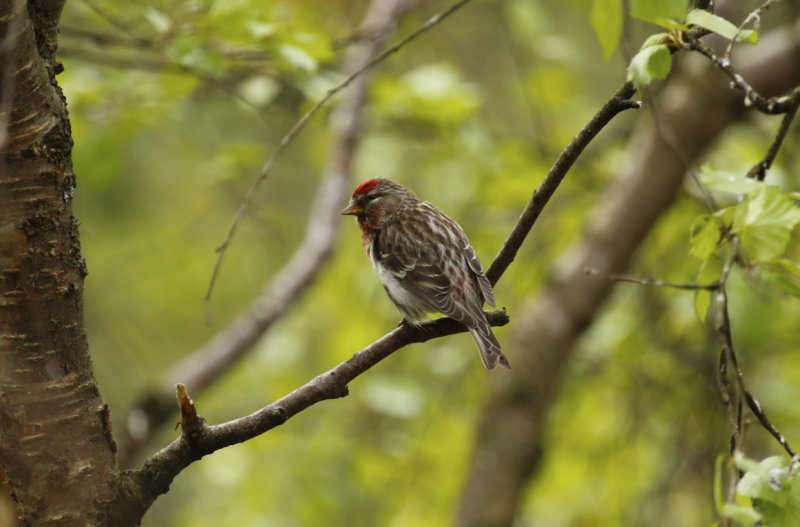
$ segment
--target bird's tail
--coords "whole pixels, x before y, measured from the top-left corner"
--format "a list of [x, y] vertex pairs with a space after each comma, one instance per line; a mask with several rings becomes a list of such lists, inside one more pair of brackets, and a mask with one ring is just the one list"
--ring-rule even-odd
[[500, 345], [490, 326], [487, 323], [480, 326], [469, 329], [479, 349], [482, 361], [488, 370], [492, 370], [499, 364], [507, 369], [511, 369], [510, 363], [502, 352]]

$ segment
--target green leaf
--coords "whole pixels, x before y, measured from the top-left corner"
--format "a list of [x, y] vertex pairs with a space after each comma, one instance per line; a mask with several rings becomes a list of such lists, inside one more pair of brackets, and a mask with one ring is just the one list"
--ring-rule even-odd
[[143, 13], [144, 16], [154, 29], [160, 33], [165, 33], [171, 29], [173, 24], [171, 19], [163, 12], [149, 6]]
[[762, 276], [776, 288], [792, 296], [800, 298], [800, 263], [788, 259], [778, 258], [764, 264], [765, 269], [762, 270]]
[[744, 496], [767, 500], [780, 505], [786, 504], [789, 497], [786, 491], [791, 485], [792, 475], [790, 471], [790, 460], [782, 456], [772, 456], [764, 459], [753, 468], [747, 471], [737, 485], [737, 492]]
[[714, 216], [719, 217], [723, 225], [729, 228], [733, 223], [736, 212], [737, 206], [731, 206], [719, 210], [714, 213]]
[[781, 506], [765, 500], [758, 500], [758, 505], [763, 514], [764, 524], [769, 526], [796, 527], [800, 526], [800, 485], [796, 482], [787, 493], [787, 502]]
[[694, 9], [687, 14], [686, 23], [696, 25], [718, 34], [730, 40], [737, 38], [737, 41], [745, 41], [755, 45], [758, 41], [758, 33], [753, 30], [743, 30], [737, 37], [738, 27], [729, 21], [710, 12], [700, 9]]
[[450, 65], [442, 63], [422, 65], [400, 77], [392, 76], [381, 77], [376, 81], [372, 92], [376, 108], [390, 115], [394, 118], [418, 120], [442, 126], [450, 126], [463, 121], [474, 114], [480, 108], [480, 95], [473, 85], [463, 80], [456, 69]]
[[310, 72], [316, 71], [317, 67], [317, 61], [308, 53], [303, 49], [297, 46], [290, 44], [281, 44], [278, 49], [281, 55], [285, 60], [298, 69]]
[[671, 30], [680, 29], [683, 27], [680, 21], [684, 20], [688, 8], [689, 0], [630, 0], [630, 12], [631, 16], [653, 23]]
[[664, 79], [668, 74], [671, 68], [671, 55], [667, 45], [663, 45], [650, 46], [640, 50], [633, 58], [628, 68], [628, 80], [633, 82], [638, 87], [648, 85], [655, 79]]
[[274, 23], [261, 22], [254, 20], [252, 20], [247, 23], [247, 29], [250, 35], [256, 40], [262, 40], [275, 34], [278, 28]]
[[670, 34], [665, 32], [660, 32], [649, 36], [644, 42], [641, 47], [641, 49], [662, 44], [666, 44], [670, 39]]
[[696, 314], [701, 322], [705, 324], [708, 310], [711, 304], [711, 295], [712, 291], [703, 289], [699, 289], [695, 291], [694, 304]]
[[624, 16], [622, 2], [621, 0], [593, 0], [590, 18], [592, 26], [599, 39], [603, 53], [604, 59], [607, 61], [613, 54], [617, 47], [622, 34]]
[[690, 228], [690, 244], [691, 242], [690, 254], [702, 260], [707, 258], [716, 250], [721, 238], [721, 233], [722, 223], [720, 218], [712, 215], [704, 215], [695, 219]]
[[731, 518], [745, 527], [749, 527], [754, 525], [763, 519], [763, 516], [757, 511], [751, 507], [727, 503], [722, 506], [720, 511], [721, 515], [728, 518]]
[[715, 507], [718, 513], [720, 513], [724, 502], [722, 486], [722, 471], [723, 455], [719, 454], [717, 457], [715, 465], [715, 469], [713, 483], [713, 492]]
[[737, 456], [736, 466], [747, 471], [737, 485], [737, 493], [742, 496], [746, 496], [755, 500], [763, 516], [764, 525], [788, 527], [795, 527], [800, 526], [800, 481], [798, 481], [798, 472], [791, 467], [791, 461], [784, 456], [775, 456], [769, 457], [756, 464], [753, 460], [746, 459], [742, 456]]
[[737, 206], [733, 222], [732, 232], [740, 237], [742, 248], [749, 258], [759, 261], [769, 261], [783, 254], [790, 239], [791, 233], [794, 227], [800, 220], [800, 209], [788, 197], [775, 187], [763, 185], [751, 192], [745, 200]]
[[752, 179], [744, 177], [730, 172], [715, 170], [708, 164], [704, 164], [700, 169], [700, 177], [703, 184], [710, 189], [713, 190], [738, 194], [746, 194], [754, 190], [760, 183]]
[[[717, 282], [722, 275], [723, 259], [712, 253], [702, 264], [698, 273], [696, 281], [697, 284], [708, 285]], [[697, 289], [695, 292], [694, 303], [695, 311], [700, 321], [705, 323], [709, 306], [710, 308], [713, 291], [705, 289]]]
[[718, 514], [721, 516], [733, 519], [745, 526], [751, 526], [761, 520], [762, 516], [750, 506], [740, 505], [742, 504], [724, 503], [722, 484], [722, 472], [723, 456], [719, 455], [716, 460], [713, 484], [713, 493], [715, 508]]

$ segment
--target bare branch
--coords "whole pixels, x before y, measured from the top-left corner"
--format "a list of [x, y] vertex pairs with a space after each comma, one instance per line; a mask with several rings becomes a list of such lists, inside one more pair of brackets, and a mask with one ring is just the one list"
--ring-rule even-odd
[[724, 57], [729, 61], [730, 60], [733, 47], [747, 26], [752, 23], [755, 31], [759, 31], [760, 17], [762, 13], [770, 8], [772, 4], [777, 2], [779, 0], [766, 0], [761, 6], [749, 13], [738, 27], [736, 33], [729, 43], [725, 51]]
[[[495, 383], [482, 413], [469, 471], [452, 525], [460, 527], [513, 524], [531, 477], [539, 467], [545, 449], [550, 410], [557, 399], [561, 379], [579, 340], [612, 292], [611, 283], [584, 275], [586, 266], [623, 274], [640, 244], [661, 213], [671, 202], [685, 175], [685, 163], [675, 157], [671, 146], [667, 145], [652, 120], [641, 119], [642, 127], [631, 133], [633, 158], [620, 168], [620, 176], [597, 201], [597, 207], [590, 215], [581, 238], [569, 247], [547, 271], [547, 279], [540, 290], [515, 317], [516, 322], [506, 338], [505, 346], [515, 362], [515, 374]], [[659, 95], [663, 108], [662, 117], [667, 120], [686, 159], [694, 163], [723, 130], [747, 114], [736, 93], [726, 90], [720, 79], [709, 79], [710, 68], [703, 70], [681, 69]], [[759, 78], [764, 93], [781, 93], [797, 84], [800, 76], [800, 56], [797, 52], [797, 38], [777, 32], [764, 38], [756, 53], [747, 55], [741, 71], [753, 78]]]
[[62, 37], [72, 37], [89, 40], [100, 46], [116, 46], [141, 50], [151, 49], [154, 43], [148, 39], [137, 37], [132, 37], [126, 33], [122, 34], [118, 33], [104, 33], [84, 28], [61, 24], [61, 31]]
[[699, 52], [710, 60], [715, 66], [729, 77], [732, 85], [745, 93], [745, 105], [754, 107], [761, 112], [767, 114], [782, 114], [788, 112], [800, 97], [800, 90], [796, 89], [789, 95], [770, 97], [763, 96], [738, 72], [732, 66], [730, 60], [724, 57], [720, 57], [711, 49], [690, 33], [684, 33], [686, 38], [682, 43], [686, 48]]
[[451, 15], [471, 0], [460, 0], [447, 9], [432, 17], [416, 30], [391, 47], [365, 63], [338, 85], [328, 91], [326, 95], [303, 116], [283, 138], [268, 159], [246, 193], [222, 244], [217, 249], [218, 255], [205, 298], [207, 308], [210, 318], [210, 298], [226, 251], [234, 235], [260, 184], [268, 177], [278, 157], [293, 141], [315, 114], [337, 94], [348, 86], [363, 73], [387, 59], [391, 55]]
[[777, 428], [771, 422], [763, 411], [759, 403], [751, 394], [751, 393], [745, 390], [744, 393], [745, 400], [753, 413], [759, 420], [762, 425], [782, 446], [793, 460], [797, 459], [797, 454]]
[[[443, 317], [415, 326], [403, 324], [329, 371], [318, 376], [289, 394], [252, 414], [223, 424], [208, 427], [188, 441], [184, 435], [150, 458], [142, 468], [131, 473], [131, 477], [143, 488], [155, 493], [152, 498], [166, 491], [173, 478], [193, 461], [216, 450], [257, 436], [281, 424], [294, 415], [318, 402], [347, 395], [349, 382], [397, 350], [409, 344], [423, 342], [436, 338], [466, 331], [465, 327], [452, 319]], [[542, 209], [579, 155], [600, 131], [615, 116], [627, 109], [639, 107], [638, 103], [629, 100], [635, 91], [628, 82], [604, 105], [561, 154], [545, 179], [537, 189], [490, 268], [495, 283], [507, 268]], [[505, 325], [509, 320], [505, 311], [486, 312], [490, 325]]]
[[674, 288], [688, 290], [707, 290], [714, 291], [719, 287], [719, 283], [707, 284], [685, 283], [680, 283], [666, 282], [660, 279], [644, 278], [639, 278], [607, 272], [590, 267], [586, 267], [583, 271], [587, 274], [601, 276], [611, 281], [618, 282], [628, 282], [646, 286], [654, 286]]
[[742, 398], [739, 390], [732, 391], [729, 380], [729, 365], [733, 365], [735, 371], [731, 373], [741, 381], [741, 375], [736, 358], [733, 346], [728, 309], [728, 299], [726, 287], [727, 280], [735, 261], [738, 247], [738, 240], [733, 238], [734, 249], [729, 257], [725, 261], [717, 290], [717, 318], [715, 326], [721, 342], [720, 354], [718, 364], [718, 376], [717, 380], [722, 402], [727, 414], [731, 436], [730, 437], [730, 454], [741, 448], [742, 418]]
[[144, 46], [150, 45], [150, 39], [142, 36], [131, 29], [132, 24], [126, 21], [120, 20], [108, 13], [93, 0], [81, 0], [85, 5], [117, 30], [122, 33], [139, 42]]
[[752, 167], [746, 177], [757, 179], [759, 181], [764, 181], [767, 173], [777, 155], [800, 106], [800, 87], [797, 87], [791, 97], [792, 101], [783, 118], [780, 126], [775, 138], [763, 160]]
[[[282, 424], [295, 415], [318, 402], [348, 396], [348, 383], [397, 350], [409, 344], [425, 342], [434, 338], [466, 331], [464, 326], [450, 318], [440, 318], [415, 326], [403, 324], [355, 354], [351, 359], [316, 377], [287, 395], [251, 414], [219, 425], [206, 425], [200, 418], [193, 420], [189, 430], [181, 420], [183, 432], [180, 437], [148, 459], [142, 467], [129, 472], [126, 477], [152, 500], [168, 490], [170, 483], [181, 470], [198, 459], [215, 451], [253, 438]], [[504, 311], [494, 311], [487, 314], [491, 325], [503, 325], [509, 321]], [[182, 414], [196, 412], [187, 395], [179, 390], [179, 400]]]
[[[191, 462], [220, 448], [252, 438], [281, 424], [296, 414], [321, 401], [346, 396], [349, 382], [397, 350], [409, 344], [465, 331], [464, 327], [449, 318], [440, 318], [423, 324], [417, 327], [402, 325], [342, 363], [280, 399], [248, 416], [215, 426], [208, 426], [190, 440], [183, 436], [151, 457], [143, 467], [130, 474], [135, 483], [156, 493], [164, 492], [174, 477]], [[541, 211], [569, 169], [585, 148], [612, 118], [626, 109], [639, 107], [638, 103], [629, 99], [636, 92], [629, 83], [620, 88], [616, 93], [569, 144], [558, 158], [540, 186], [536, 190], [488, 271], [491, 281], [496, 283], [510, 264]], [[502, 316], [500, 320], [489, 319], [492, 324], [505, 323], [508, 317]]]
[[490, 282], [494, 285], [513, 261], [518, 251], [539, 215], [571, 167], [586, 147], [607, 123], [624, 110], [641, 107], [640, 102], [631, 100], [636, 91], [632, 83], [628, 82], [621, 87], [570, 142], [558, 157], [545, 178], [535, 191], [500, 251], [486, 272]]
[[[347, 194], [349, 176], [361, 129], [363, 111], [366, 100], [367, 76], [360, 76], [348, 94], [334, 109], [331, 116], [331, 128], [335, 139], [323, 177], [315, 195], [304, 239], [284, 266], [261, 291], [248, 308], [201, 347], [187, 355], [164, 374], [161, 384], [154, 391], [139, 398], [128, 415], [120, 450], [120, 464], [126, 466], [140, 447], [144, 445], [155, 429], [171, 417], [174, 411], [174, 382], [179, 379], [196, 393], [211, 385], [251, 349], [253, 344], [292, 306], [293, 302], [312, 282], [331, 255], [341, 221], [339, 212]], [[389, 26], [407, 4], [407, 0], [386, 0], [375, 2], [365, 16], [365, 24]], [[343, 71], [350, 72], [361, 66], [368, 57], [374, 56], [381, 44], [381, 40], [363, 41], [349, 50]]]
[[[775, 438], [792, 458], [796, 458], [797, 454], [784, 437], [769, 419], [759, 403], [746, 388], [742, 372], [739, 366], [732, 337], [728, 306], [728, 297], [726, 287], [727, 281], [734, 264], [737, 260], [738, 238], [733, 237], [733, 252], [725, 262], [717, 291], [717, 317], [716, 328], [721, 344], [721, 349], [719, 362], [718, 381], [724, 407], [728, 415], [729, 425], [731, 429], [731, 453], [742, 448], [742, 401], [745, 401], [762, 426]], [[730, 385], [728, 381], [728, 363], [732, 366], [734, 371], [729, 373], [735, 378], [736, 391], [732, 397]], [[736, 411], [735, 416], [733, 407], [736, 403]]]

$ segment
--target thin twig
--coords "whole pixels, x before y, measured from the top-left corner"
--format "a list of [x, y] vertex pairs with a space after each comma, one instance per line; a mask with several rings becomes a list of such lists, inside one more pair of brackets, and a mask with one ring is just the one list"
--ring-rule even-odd
[[[165, 492], [176, 475], [195, 460], [218, 449], [255, 437], [283, 423], [292, 416], [321, 401], [344, 396], [348, 393], [348, 383], [391, 354], [409, 344], [423, 342], [436, 338], [466, 331], [464, 326], [450, 318], [443, 317], [414, 326], [403, 324], [357, 353], [350, 359], [343, 362], [280, 399], [248, 416], [215, 426], [208, 427], [189, 444], [181, 437], [149, 458], [141, 468], [127, 473], [125, 477], [152, 499]], [[631, 83], [626, 83], [611, 98], [571, 142], [558, 158], [545, 179], [536, 190], [489, 269], [492, 283], [496, 283], [510, 264], [540, 212], [579, 155], [607, 123], [626, 109], [639, 107], [638, 103], [630, 100], [635, 91]], [[508, 316], [502, 311], [487, 312], [487, 319], [491, 325], [502, 325], [508, 323]]]
[[752, 396], [750, 392], [745, 390], [744, 392], [745, 400], [753, 413], [757, 417], [764, 428], [770, 432], [793, 459], [797, 459], [797, 454], [777, 428], [771, 422], [763, 411], [758, 401]]
[[[133, 426], [125, 428], [120, 447], [120, 465], [126, 466], [138, 449], [145, 444], [153, 432], [174, 413], [173, 385], [178, 378], [196, 393], [201, 392], [216, 381], [245, 355], [265, 332], [290, 309], [296, 299], [307, 289], [330, 258], [341, 222], [339, 212], [346, 196], [353, 158], [358, 147], [367, 95], [368, 75], [363, 75], [354, 82], [350, 91], [333, 107], [329, 125], [331, 130], [332, 146], [321, 181], [315, 193], [303, 240], [278, 273], [273, 276], [247, 308], [203, 345], [185, 356], [165, 373], [161, 385], [137, 400], [126, 421]], [[382, 0], [373, 2], [365, 15], [364, 24], [388, 26], [394, 25], [394, 19], [402, 13], [408, 4], [408, 0]], [[380, 48], [383, 38], [361, 42], [348, 50], [342, 70], [345, 75], [361, 66], [365, 58], [373, 56]]]
[[447, 9], [432, 17], [416, 30], [388, 49], [374, 57], [332, 89], [305, 114], [282, 139], [268, 159], [244, 196], [236, 213], [233, 221], [222, 243], [216, 250], [218, 254], [207, 291], [205, 297], [207, 316], [210, 321], [210, 301], [212, 292], [228, 247], [234, 235], [260, 184], [268, 177], [279, 155], [288, 147], [316, 113], [333, 97], [352, 83], [355, 79], [368, 70], [377, 65], [415, 39], [420, 35], [444, 20], [471, 0], [460, 0]]
[[[249, 415], [216, 425], [197, 424], [192, 430], [191, 438], [183, 435], [150, 457], [140, 468], [126, 472], [124, 477], [140, 487], [142, 493], [152, 499], [167, 491], [171, 481], [182, 469], [203, 456], [225, 447], [245, 441], [273, 429], [314, 404], [348, 395], [348, 383], [397, 350], [411, 343], [420, 343], [442, 336], [465, 332], [466, 328], [455, 320], [443, 317], [414, 326], [404, 323], [357, 353], [353, 357], [320, 375], [283, 397]], [[493, 325], [501, 325], [508, 322], [508, 317], [502, 310], [488, 312], [488, 322]]]
[[800, 91], [795, 90], [791, 96], [765, 97], [752, 87], [732, 66], [729, 60], [723, 57], [719, 57], [712, 49], [704, 45], [700, 40], [689, 33], [685, 33], [685, 40], [681, 41], [682, 45], [688, 49], [697, 51], [708, 58], [715, 66], [726, 74], [732, 80], [732, 85], [743, 91], [745, 95], [745, 106], [752, 106], [763, 113], [772, 115], [786, 113], [800, 96]]
[[150, 45], [150, 40], [140, 35], [131, 29], [131, 24], [126, 22], [121, 21], [112, 16], [102, 8], [93, 0], [82, 0], [85, 5], [103, 19], [119, 31], [129, 36], [133, 39], [139, 42], [144, 46]]
[[757, 179], [759, 181], [764, 181], [768, 171], [777, 155], [795, 117], [800, 106], [800, 87], [797, 87], [791, 97], [792, 101], [783, 118], [780, 126], [775, 138], [763, 160], [752, 167], [746, 177]]
[[[725, 283], [721, 282], [720, 286], [717, 290], [717, 307], [718, 311], [716, 328], [720, 338], [721, 343], [718, 376], [718, 382], [724, 407], [728, 416], [729, 426], [731, 431], [730, 446], [731, 453], [740, 448], [741, 440], [742, 410], [741, 390], [732, 391], [728, 377], [730, 364], [734, 369], [732, 374], [740, 381], [741, 375], [736, 358], [733, 346], [727, 304], [727, 295]], [[737, 389], [741, 386], [737, 383]]]
[[760, 21], [760, 17], [762, 13], [771, 7], [771, 5], [780, 0], [766, 0], [761, 6], [749, 13], [742, 23], [738, 26], [737, 31], [733, 38], [730, 41], [725, 51], [724, 58], [730, 63], [732, 50], [735, 43], [736, 43], [746, 27], [751, 23], [753, 23], [755, 32], [759, 30]]
[[618, 114], [628, 109], [640, 108], [641, 102], [631, 100], [636, 91], [632, 83], [628, 81], [616, 92], [570, 142], [558, 157], [542, 182], [536, 189], [501, 249], [486, 272], [490, 282], [494, 285], [513, 261], [518, 251], [541, 212], [567, 173], [583, 151], [600, 131]]
[[654, 98], [651, 97], [652, 90], [647, 89], [642, 91], [647, 107], [653, 118], [653, 124], [666, 145], [670, 148], [676, 157], [684, 166], [687, 173], [697, 189], [707, 209], [712, 213], [718, 209], [716, 201], [708, 188], [703, 184], [696, 168], [689, 160], [684, 151], [677, 136], [668, 121], [661, 116], [661, 111], [659, 105]]
[[728, 363], [727, 354], [724, 346], [720, 351], [717, 370], [717, 384], [723, 406], [726, 412], [729, 427], [731, 434], [729, 444], [729, 453], [732, 454], [736, 450], [738, 442], [738, 427], [733, 408], [733, 400], [728, 379]]
[[[733, 250], [729, 258], [725, 262], [717, 291], [717, 307], [718, 311], [716, 328], [721, 340], [720, 368], [719, 373], [720, 390], [729, 419], [729, 424], [731, 428], [731, 452], [739, 450], [742, 442], [742, 399], [746, 402], [748, 406], [764, 428], [775, 438], [794, 460], [797, 455], [784, 437], [769, 419], [759, 403], [747, 389], [744, 382], [743, 373], [740, 368], [733, 341], [730, 322], [726, 286], [729, 275], [737, 258], [738, 250], [738, 238], [733, 237]], [[737, 413], [735, 421], [733, 420], [731, 402], [732, 398], [729, 384], [727, 380], [728, 363], [734, 368], [732, 374], [736, 381], [736, 397]]]
[[126, 37], [119, 33], [104, 33], [84, 28], [61, 24], [60, 29], [63, 37], [71, 37], [93, 41], [94, 43], [104, 47], [109, 45], [118, 46], [122, 48], [132, 48], [138, 50], [150, 50], [154, 44], [148, 40], [127, 35]]
[[167, 73], [193, 75], [209, 86], [224, 92], [235, 98], [244, 105], [252, 109], [255, 113], [263, 118], [267, 118], [262, 108], [254, 104], [244, 96], [237, 87], [238, 80], [244, 76], [255, 73], [268, 76], [268, 72], [247, 68], [240, 70], [228, 70], [229, 77], [220, 77], [186, 65], [165, 56], [153, 55], [149, 56], [143, 55], [128, 57], [122, 57], [78, 47], [74, 48], [67, 47], [60, 50], [59, 55], [63, 57], [71, 57], [98, 65], [122, 69], [126, 71], [135, 70], [160, 74]]
[[721, 285], [717, 282], [711, 284], [681, 283], [668, 282], [658, 279], [633, 277], [625, 275], [621, 275], [599, 270], [591, 267], [586, 267], [583, 271], [587, 274], [601, 276], [609, 280], [617, 282], [628, 282], [646, 286], [654, 286], [665, 287], [688, 290], [704, 290], [715, 291]]

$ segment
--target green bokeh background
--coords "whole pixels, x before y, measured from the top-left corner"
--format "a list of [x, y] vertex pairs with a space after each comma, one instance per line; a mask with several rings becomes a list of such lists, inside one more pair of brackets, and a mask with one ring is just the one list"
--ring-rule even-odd
[[[166, 368], [205, 341], [249, 303], [298, 245], [330, 145], [327, 110], [316, 117], [286, 152], [259, 191], [229, 250], [212, 299], [214, 326], [206, 326], [203, 299], [219, 246], [248, 186], [283, 135], [338, 80], [344, 40], [356, 30], [366, 1], [74, 0], [67, 3], [62, 22], [62, 84], [72, 119], [77, 189], [74, 202], [89, 273], [86, 284], [86, 319], [95, 369], [117, 429], [135, 397], [158, 381]], [[624, 79], [626, 61], [653, 27], [631, 24], [618, 52], [607, 63], [590, 24], [590, 1], [475, 1], [375, 69], [352, 185], [374, 176], [395, 178], [460, 221], [487, 266], [558, 153]], [[144, 526], [447, 526], [460, 494], [489, 379], [467, 334], [404, 348], [351, 384], [349, 397], [316, 405], [264, 436], [218, 452], [189, 467], [146, 515]], [[580, 343], [551, 414], [542, 466], [527, 488], [519, 526], [708, 525], [715, 519], [711, 490], [714, 457], [727, 450], [728, 430], [715, 382], [716, 340], [694, 314], [692, 292], [620, 285]], [[400, 319], [371, 270], [352, 218], [343, 218], [335, 257], [291, 310], [221, 382], [194, 398], [202, 415], [212, 424], [249, 413], [298, 387], [392, 329]], [[730, 287], [734, 336], [749, 386], [787, 439], [800, 441], [800, 324], [800, 303], [736, 273]], [[589, 210], [629, 160], [628, 140], [638, 115], [628, 111], [607, 128], [574, 167], [496, 290], [497, 302], [513, 316], [534, 296], [560, 252], [580, 236]], [[700, 263], [689, 256], [689, 225], [705, 208], [686, 190], [662, 218], [636, 256], [632, 274], [693, 282]], [[729, 130], [707, 158], [716, 167], [743, 175], [767, 150], [779, 121], [761, 117]], [[797, 131], [791, 133], [770, 177], [789, 190], [797, 190]], [[405, 35], [448, 4], [437, 1], [421, 4], [402, 19], [395, 35]], [[753, 425], [748, 454], [757, 458], [780, 452], [778, 445]], [[177, 435], [167, 426], [145, 452], [153, 452]], [[501, 343], [512, 329], [497, 328]]]

